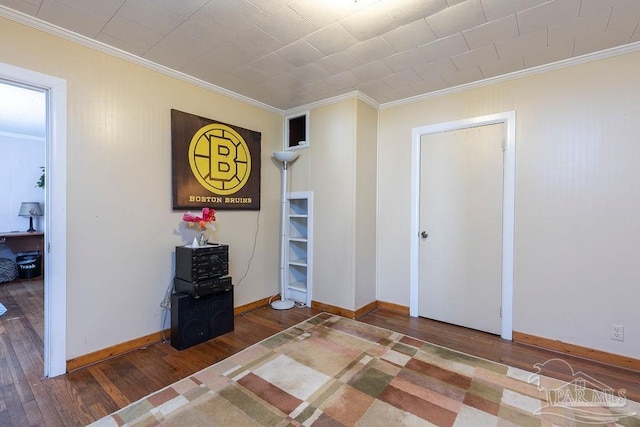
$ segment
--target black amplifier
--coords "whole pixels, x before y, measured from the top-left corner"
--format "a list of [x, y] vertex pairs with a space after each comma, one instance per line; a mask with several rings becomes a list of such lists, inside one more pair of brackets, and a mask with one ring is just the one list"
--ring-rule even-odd
[[199, 282], [228, 275], [228, 245], [217, 244], [194, 248], [184, 246], [176, 246], [176, 277], [191, 282]]
[[176, 293], [183, 292], [195, 298], [216, 293], [232, 291], [232, 278], [228, 276], [226, 277], [222, 277], [200, 282], [190, 282], [176, 277], [174, 280], [174, 289]]

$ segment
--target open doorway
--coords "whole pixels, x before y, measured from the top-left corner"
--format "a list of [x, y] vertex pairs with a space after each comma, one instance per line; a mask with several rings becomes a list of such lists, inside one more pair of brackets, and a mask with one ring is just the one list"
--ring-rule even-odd
[[43, 373], [44, 339], [44, 282], [43, 267], [44, 245], [44, 208], [45, 204], [44, 179], [47, 127], [47, 93], [44, 89], [26, 86], [0, 79], [0, 157], [2, 161], [0, 172], [0, 295], [0, 311], [7, 311], [0, 318], [0, 344], [4, 351], [0, 361], [9, 364], [18, 358], [27, 358], [33, 361], [30, 365], [39, 370], [38, 375]]
[[[5, 118], [12, 117], [3, 123], [5, 129], [0, 131], [15, 138], [18, 135], [29, 135], [29, 128], [38, 129], [39, 135], [19, 139], [39, 142], [42, 148], [39, 155], [27, 152], [26, 157], [32, 156], [35, 163], [22, 159], [28, 170], [38, 162], [36, 180], [31, 185], [42, 193], [39, 200], [19, 200], [18, 219], [16, 223], [14, 201], [8, 203], [12, 206], [7, 214], [8, 224], [1, 223], [0, 232], [6, 226], [10, 231], [28, 230], [20, 222], [22, 202], [37, 202], [42, 208], [42, 216], [32, 215], [33, 209], [25, 209], [25, 216], [30, 224], [34, 221], [34, 230], [42, 233], [41, 252], [41, 263], [43, 286], [42, 346], [43, 374], [50, 377], [65, 373], [66, 369], [66, 82], [60, 79], [6, 64], [0, 63], [0, 84], [7, 90], [23, 94], [27, 99], [22, 105], [18, 98], [0, 97], [4, 101], [10, 101], [3, 113]], [[43, 172], [47, 172], [42, 187], [38, 186]], [[16, 177], [20, 175], [18, 169], [11, 173]], [[20, 199], [26, 196], [21, 193], [14, 196]], [[25, 183], [33, 179], [25, 175]], [[34, 117], [45, 124], [36, 123]], [[8, 128], [10, 122], [14, 128]]]

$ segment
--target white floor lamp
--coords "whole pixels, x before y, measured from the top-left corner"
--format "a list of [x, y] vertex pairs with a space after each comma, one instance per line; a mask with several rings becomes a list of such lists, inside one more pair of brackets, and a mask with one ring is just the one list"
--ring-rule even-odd
[[281, 197], [281, 225], [280, 230], [281, 234], [280, 253], [280, 300], [271, 303], [272, 309], [281, 310], [292, 309], [296, 302], [286, 299], [286, 283], [285, 258], [285, 251], [287, 247], [286, 242], [286, 201], [287, 179], [287, 172], [289, 164], [297, 159], [298, 153], [291, 151], [277, 151], [272, 154], [278, 161], [282, 162]]

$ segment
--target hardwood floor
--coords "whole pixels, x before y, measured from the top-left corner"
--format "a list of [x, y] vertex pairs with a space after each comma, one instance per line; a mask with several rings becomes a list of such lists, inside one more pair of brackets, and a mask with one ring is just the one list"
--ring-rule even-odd
[[[304, 308], [279, 311], [264, 307], [236, 317], [235, 331], [185, 350], [177, 351], [165, 341], [55, 378], [42, 378], [43, 366], [43, 283], [37, 279], [0, 284], [0, 300], [9, 310], [0, 319], [0, 426], [79, 426], [88, 424], [151, 393], [223, 359], [265, 338], [317, 314], [319, 310]], [[394, 330], [430, 342], [531, 371], [533, 365], [558, 356], [570, 363], [573, 368], [593, 377], [616, 389], [625, 388], [629, 399], [640, 401], [640, 373], [615, 368], [505, 341], [493, 335], [420, 318], [413, 318], [382, 310], [376, 310], [361, 317], [360, 321]], [[545, 374], [569, 380], [568, 372], [545, 370]]]

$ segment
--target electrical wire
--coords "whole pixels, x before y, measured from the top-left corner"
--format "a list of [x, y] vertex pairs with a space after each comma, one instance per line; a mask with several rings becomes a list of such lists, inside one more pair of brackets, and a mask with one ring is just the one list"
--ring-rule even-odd
[[164, 297], [160, 304], [160, 308], [164, 310], [162, 316], [161, 329], [162, 341], [165, 343], [169, 341], [168, 337], [165, 336], [165, 326], [167, 322], [167, 317], [171, 310], [171, 295], [173, 292], [173, 280], [171, 280], [168, 286]]
[[259, 210], [257, 215], [256, 222], [256, 230], [254, 236], [252, 252], [248, 262], [246, 270], [243, 275], [238, 281], [235, 285], [236, 286], [240, 285], [240, 284], [245, 278], [248, 274], [249, 271], [252, 264], [256, 249], [257, 243], [257, 239], [260, 228], [260, 222], [259, 224], [260, 216], [260, 212]]

